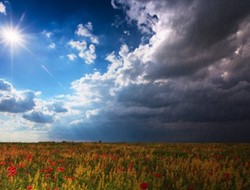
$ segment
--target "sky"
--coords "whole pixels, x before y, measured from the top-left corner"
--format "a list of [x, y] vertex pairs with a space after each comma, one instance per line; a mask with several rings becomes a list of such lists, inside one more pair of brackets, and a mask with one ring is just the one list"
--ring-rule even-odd
[[74, 0], [68, 1], [52, 0], [0, 0], [0, 142], [76, 141], [141, 142], [250, 142], [250, 11], [250, 0], [237, 1], [233, 0], [157, 0]]

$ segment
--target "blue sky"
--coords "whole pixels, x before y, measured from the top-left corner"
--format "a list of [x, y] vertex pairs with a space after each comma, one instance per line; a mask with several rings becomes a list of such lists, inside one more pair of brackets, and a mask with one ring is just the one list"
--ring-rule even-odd
[[223, 0], [219, 3], [202, 1], [184, 1], [122, 0], [100, 1], [76, 0], [68, 1], [50, 0], [36, 1], [0, 0], [0, 141], [45, 141], [49, 140], [90, 141], [186, 141], [190, 142], [203, 141], [215, 142], [220, 141], [250, 141], [248, 136], [250, 112], [250, 80], [249, 76], [250, 38], [250, 6], [248, 0], [239, 2]]

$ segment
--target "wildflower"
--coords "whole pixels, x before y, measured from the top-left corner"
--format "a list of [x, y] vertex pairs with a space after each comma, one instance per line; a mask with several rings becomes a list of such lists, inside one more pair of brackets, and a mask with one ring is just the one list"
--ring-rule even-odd
[[157, 178], [161, 178], [163, 176], [159, 173], [156, 173], [153, 175]]
[[226, 172], [224, 175], [225, 180], [229, 180], [230, 178], [230, 173]]
[[46, 178], [50, 177], [50, 174], [46, 174]]
[[56, 166], [56, 162], [54, 161], [49, 162], [52, 164], [50, 165]]
[[59, 167], [57, 170], [61, 172], [64, 172], [65, 170], [65, 168], [63, 167]]
[[143, 190], [149, 189], [148, 188], [149, 186], [147, 182], [143, 182], [140, 184], [140, 188]]
[[30, 185], [28, 185], [26, 189], [28, 190], [32, 190], [34, 188]]
[[0, 165], [5, 165], [6, 164], [3, 160], [1, 163], [0, 161]]
[[16, 167], [14, 166], [10, 166], [7, 168], [8, 172], [8, 177], [11, 177], [17, 174]]
[[34, 157], [30, 154], [28, 154], [27, 159], [30, 160]]
[[53, 170], [53, 168], [49, 167], [47, 167], [47, 172], [51, 173]]
[[21, 163], [19, 164], [19, 168], [24, 168], [25, 165]]
[[131, 168], [134, 166], [134, 162], [132, 162], [128, 164], [128, 167]]

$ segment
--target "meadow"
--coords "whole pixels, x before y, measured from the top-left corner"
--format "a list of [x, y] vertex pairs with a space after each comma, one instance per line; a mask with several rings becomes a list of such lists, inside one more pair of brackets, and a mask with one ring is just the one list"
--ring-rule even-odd
[[153, 144], [105, 143], [0, 143], [0, 189], [5, 190], [111, 190], [202, 190], [250, 190], [250, 144], [201, 144], [189, 143], [183, 144], [179, 143]]

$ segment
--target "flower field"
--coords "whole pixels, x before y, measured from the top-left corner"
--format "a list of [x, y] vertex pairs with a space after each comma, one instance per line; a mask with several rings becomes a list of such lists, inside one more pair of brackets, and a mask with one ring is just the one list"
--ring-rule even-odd
[[72, 190], [139, 190], [143, 189], [154, 190], [183, 190], [250, 190], [250, 144], [153, 144], [131, 144], [123, 143], [117, 144], [95, 143], [34, 143], [30, 144], [20, 143], [0, 143], [0, 189], [3, 190]]

